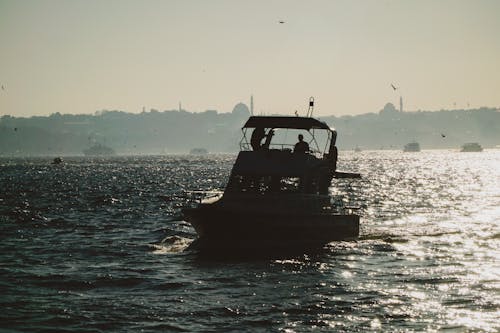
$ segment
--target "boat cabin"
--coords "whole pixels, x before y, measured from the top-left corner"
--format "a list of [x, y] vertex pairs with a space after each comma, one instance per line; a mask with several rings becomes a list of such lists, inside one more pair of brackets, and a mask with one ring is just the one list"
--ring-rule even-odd
[[325, 123], [314, 118], [306, 117], [264, 116], [251, 116], [242, 128], [243, 135], [240, 144], [240, 151], [233, 168], [226, 192], [253, 192], [263, 194], [281, 192], [289, 192], [309, 194], [327, 194], [332, 178], [336, 175], [337, 149], [335, 145], [337, 133]]

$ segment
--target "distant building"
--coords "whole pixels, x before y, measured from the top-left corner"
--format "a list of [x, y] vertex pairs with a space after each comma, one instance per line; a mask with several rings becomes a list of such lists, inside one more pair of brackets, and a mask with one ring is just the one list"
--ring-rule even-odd
[[232, 111], [232, 114], [235, 115], [243, 117], [247, 117], [250, 115], [250, 111], [247, 105], [243, 103], [239, 103], [237, 104], [236, 104]]
[[250, 114], [253, 115], [254, 115], [254, 106], [253, 95], [251, 95], [250, 102]]
[[387, 103], [384, 107], [379, 113], [381, 115], [389, 115], [393, 114], [398, 113], [398, 111], [392, 103]]

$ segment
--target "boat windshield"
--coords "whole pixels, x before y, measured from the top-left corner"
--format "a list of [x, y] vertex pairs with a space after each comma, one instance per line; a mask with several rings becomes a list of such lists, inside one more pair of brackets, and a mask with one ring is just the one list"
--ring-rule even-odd
[[[273, 133], [271, 140], [270, 138], [268, 149], [294, 152], [295, 146], [299, 141], [299, 135], [302, 135], [303, 141], [307, 143], [309, 147], [308, 153], [314, 155], [319, 158], [323, 156], [328, 151], [331, 140], [331, 131], [323, 129], [312, 129], [308, 130], [304, 129], [284, 128], [264, 128], [264, 132], [266, 136], [262, 138], [261, 143], [263, 146], [266, 141], [268, 133]], [[243, 128], [243, 136], [240, 142], [240, 151], [249, 151], [253, 150], [251, 141], [253, 133], [256, 129], [252, 128]]]

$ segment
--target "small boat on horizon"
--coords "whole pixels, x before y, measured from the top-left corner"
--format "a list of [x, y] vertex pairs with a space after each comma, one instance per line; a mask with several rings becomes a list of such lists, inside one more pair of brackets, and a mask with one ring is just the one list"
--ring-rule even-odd
[[461, 146], [461, 152], [482, 152], [483, 150], [482, 146], [479, 143], [473, 142], [469, 143], [466, 143]]
[[62, 158], [60, 157], [55, 157], [52, 162], [53, 165], [58, 165], [63, 163], [64, 162]]
[[195, 148], [191, 149], [189, 154], [192, 155], [206, 155], [208, 154], [208, 150], [204, 148]]
[[421, 151], [420, 146], [418, 142], [410, 142], [405, 145], [403, 149], [404, 152], [419, 152]]

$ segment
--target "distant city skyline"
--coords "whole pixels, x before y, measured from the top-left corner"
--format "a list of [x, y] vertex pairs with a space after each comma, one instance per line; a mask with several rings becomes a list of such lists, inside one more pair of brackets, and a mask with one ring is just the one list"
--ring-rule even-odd
[[239, 101], [253, 107], [256, 114], [294, 114], [295, 110], [305, 114], [310, 96], [315, 96], [315, 116], [360, 114], [380, 111], [388, 101], [401, 107], [400, 96], [404, 99], [404, 111], [500, 107], [500, 19], [500, 1], [489, 0], [397, 1], [390, 0], [342, 1], [229, 1], [133, 0], [85, 1], [45, 0], [31, 1], [0, 0], [0, 115], [24, 116], [47, 115], [52, 113], [89, 114], [105, 109], [138, 113], [144, 109], [175, 110], [182, 103], [182, 109], [202, 112], [210, 109], [229, 113]]

